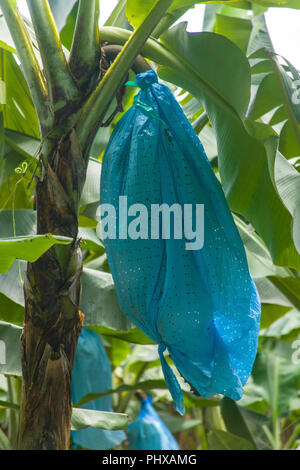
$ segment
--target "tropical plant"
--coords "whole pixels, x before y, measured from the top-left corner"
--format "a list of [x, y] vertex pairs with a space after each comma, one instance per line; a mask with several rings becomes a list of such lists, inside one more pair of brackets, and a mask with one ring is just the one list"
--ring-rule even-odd
[[[299, 73], [289, 61], [277, 55], [268, 33], [264, 15], [269, 7], [300, 8], [300, 0], [267, 0], [207, 2], [202, 29], [200, 33], [188, 33], [184, 21], [174, 25], [183, 14], [202, 1], [182, 0], [120, 0], [103, 27], [98, 28], [99, 0], [27, 0], [31, 19], [21, 16], [15, 0], [0, 0], [0, 107], [0, 352], [5, 354], [5, 360], [0, 360], [0, 446], [5, 449], [70, 449], [70, 424], [74, 430], [92, 426], [108, 429], [123, 429], [138, 413], [137, 388], [153, 395], [156, 408], [183, 449], [293, 449], [299, 445], [300, 325], [300, 126]], [[183, 383], [187, 416], [175, 416], [160, 368], [156, 349], [149, 338], [131, 323], [120, 310], [103, 245], [96, 233], [102, 156], [114, 125], [133, 100], [134, 90], [123, 86], [127, 78], [153, 67], [173, 91], [203, 144], [217, 176], [220, 180], [245, 246], [249, 265], [261, 298], [262, 318], [258, 355], [242, 401], [237, 403], [218, 396], [205, 399], [196, 395]], [[113, 370], [115, 387], [105, 393], [113, 395], [116, 414], [79, 409], [97, 396], [87, 396], [72, 407], [71, 392], [72, 366], [82, 323], [100, 334], [108, 352]]]

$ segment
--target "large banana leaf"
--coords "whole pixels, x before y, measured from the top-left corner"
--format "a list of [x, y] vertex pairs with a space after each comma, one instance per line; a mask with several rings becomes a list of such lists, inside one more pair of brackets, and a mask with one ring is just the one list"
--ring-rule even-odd
[[54, 236], [49, 234], [47, 235], [41, 235], [16, 237], [4, 239], [0, 239], [0, 273], [5, 273], [9, 270], [16, 258], [32, 262], [36, 261], [39, 257], [55, 244], [67, 244], [71, 243], [72, 239], [60, 236]]
[[223, 398], [221, 402], [221, 412], [228, 431], [249, 441], [254, 445], [256, 449], [265, 450], [270, 449], [270, 445], [262, 429], [263, 426], [268, 422], [268, 418], [261, 414], [240, 406], [235, 402], [227, 398]]
[[113, 430], [124, 429], [127, 425], [128, 421], [128, 417], [126, 414], [107, 412], [102, 411], [77, 408], [73, 408], [72, 414], [71, 425], [71, 430], [73, 431], [87, 428], [92, 427], [109, 430]]
[[293, 406], [293, 400], [297, 399], [300, 383], [300, 364], [291, 362], [291, 356], [293, 352], [288, 345], [285, 352], [280, 351], [280, 343], [278, 343], [274, 351], [265, 351], [259, 354], [255, 363], [252, 375], [253, 375], [254, 384], [258, 386], [257, 390], [265, 401], [270, 407], [272, 419], [272, 432], [267, 434], [273, 447], [278, 449], [280, 445], [280, 419], [283, 415], [288, 413]]
[[[160, 67], [159, 74], [163, 79], [176, 84], [189, 91], [200, 99], [204, 106], [215, 130], [218, 147], [219, 169], [225, 193], [231, 209], [244, 215], [253, 225], [266, 244], [276, 264], [300, 268], [300, 257], [295, 247], [291, 231], [292, 218], [278, 194], [274, 178], [276, 154], [276, 149], [270, 145], [266, 148], [258, 138], [261, 130], [245, 128], [244, 117], [249, 102], [250, 74], [249, 63], [238, 47], [224, 37], [211, 33], [186, 33], [184, 24], [180, 24], [162, 36], [162, 42], [176, 57], [180, 61], [180, 65], [176, 62], [176, 67], [166, 66]], [[219, 74], [215, 73], [215, 63], [219, 65]], [[281, 161], [276, 161], [276, 165], [281, 166]], [[248, 130], [256, 136], [251, 135]]]
[[15, 58], [14, 54], [6, 49], [0, 47], [0, 78], [5, 84], [6, 105], [3, 106], [4, 124], [5, 128], [38, 138], [39, 136], [39, 128], [36, 111], [33, 105], [30, 92], [22, 71]]
[[253, 450], [254, 446], [251, 442], [241, 437], [226, 431], [220, 430], [214, 430], [209, 433], [208, 438], [209, 449], [212, 450]]

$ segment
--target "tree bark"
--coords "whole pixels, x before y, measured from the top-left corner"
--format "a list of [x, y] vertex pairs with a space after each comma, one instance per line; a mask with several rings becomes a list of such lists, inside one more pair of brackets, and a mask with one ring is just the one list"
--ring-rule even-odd
[[68, 246], [53, 247], [34, 263], [29, 263], [24, 284], [25, 304], [25, 322], [21, 342], [21, 354], [23, 378], [18, 443], [18, 449], [37, 450], [69, 450], [70, 426], [72, 408], [71, 385], [73, 362], [83, 321], [83, 316], [79, 309], [80, 302], [82, 262], [80, 243], [77, 239], [78, 227], [78, 210], [80, 197], [86, 174], [86, 169], [81, 149], [73, 129], [61, 138], [56, 148], [45, 162], [36, 183], [37, 232], [65, 235], [73, 238], [73, 243]]

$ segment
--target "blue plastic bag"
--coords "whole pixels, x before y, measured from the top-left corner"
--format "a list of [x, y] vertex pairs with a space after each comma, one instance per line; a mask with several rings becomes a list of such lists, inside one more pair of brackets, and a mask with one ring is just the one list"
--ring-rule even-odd
[[152, 405], [152, 397], [150, 396], [146, 399], [142, 400], [141, 405], [141, 409], [135, 421], [128, 426], [128, 433], [130, 448], [132, 450], [179, 450], [177, 442], [167, 427], [156, 412]]
[[[74, 363], [72, 378], [72, 403], [76, 403], [82, 398], [89, 393], [104, 393], [112, 388], [111, 370], [108, 358], [105, 351], [98, 334], [93, 331], [83, 328], [79, 338]], [[91, 427], [76, 431], [70, 431], [74, 444], [92, 450], [103, 450], [110, 449], [121, 443], [126, 437], [124, 431], [109, 431]], [[89, 402], [81, 406], [82, 408], [113, 412], [111, 394]]]
[[[243, 245], [221, 187], [206, 156], [202, 145], [169, 89], [158, 82], [154, 70], [137, 75], [137, 84], [141, 89], [133, 105], [120, 120], [115, 128], [103, 158], [100, 199], [102, 231], [109, 264], [122, 310], [154, 341], [159, 344], [159, 352], [165, 379], [174, 400], [176, 409], [183, 415], [184, 408], [182, 391], [172, 370], [165, 360], [163, 352], [167, 349], [175, 365], [185, 379], [202, 396], [222, 394], [235, 400], [241, 399], [244, 386], [251, 372], [256, 353], [260, 319], [260, 303], [257, 291], [249, 271]], [[180, 239], [173, 229], [162, 237], [163, 230], [168, 231], [167, 218], [159, 220], [160, 235], [157, 239], [151, 225], [153, 208], [163, 203], [169, 207], [179, 203], [183, 214], [186, 207], [204, 207], [204, 243], [202, 247], [194, 246], [187, 248], [187, 242], [191, 243], [191, 227]], [[195, 210], [186, 213], [187, 226], [201, 227]], [[148, 238], [137, 238], [137, 228], [144, 228], [148, 223]], [[116, 232], [110, 222], [114, 217], [116, 222]], [[116, 213], [110, 210], [112, 205]]]

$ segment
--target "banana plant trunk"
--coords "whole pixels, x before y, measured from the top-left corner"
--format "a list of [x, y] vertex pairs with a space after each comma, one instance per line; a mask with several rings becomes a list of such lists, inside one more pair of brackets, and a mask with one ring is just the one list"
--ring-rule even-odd
[[80, 302], [82, 262], [80, 243], [77, 239], [78, 227], [78, 206], [86, 171], [81, 149], [75, 131], [71, 130], [61, 138], [48, 159], [41, 178], [37, 179], [36, 188], [37, 231], [41, 234], [47, 233], [58, 234], [73, 238], [72, 245], [51, 249], [35, 263], [29, 263], [24, 284], [25, 304], [25, 322], [21, 342], [21, 354], [23, 379], [18, 444], [18, 448], [25, 450], [48, 450], [69, 449], [70, 423], [72, 410], [71, 385], [72, 367], [78, 339], [83, 321], [83, 316], [79, 309]]

